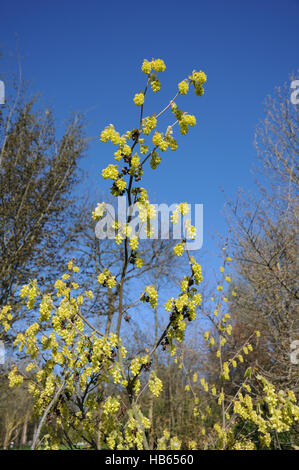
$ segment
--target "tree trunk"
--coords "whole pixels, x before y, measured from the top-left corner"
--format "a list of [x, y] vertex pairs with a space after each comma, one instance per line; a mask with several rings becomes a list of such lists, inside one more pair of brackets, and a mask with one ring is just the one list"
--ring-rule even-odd
[[29, 419], [29, 416], [30, 415], [26, 414], [25, 419], [23, 425], [21, 440], [21, 446], [26, 446], [27, 442], [28, 423]]

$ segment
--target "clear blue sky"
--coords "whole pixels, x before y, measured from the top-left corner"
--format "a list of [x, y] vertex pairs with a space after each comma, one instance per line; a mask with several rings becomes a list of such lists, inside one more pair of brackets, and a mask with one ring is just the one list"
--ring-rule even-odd
[[[153, 98], [151, 110], [157, 110], [174, 95], [178, 82], [195, 68], [204, 70], [208, 77], [205, 96], [199, 99], [193, 95], [177, 102], [196, 115], [199, 124], [184, 139], [180, 139], [181, 147], [177, 152], [167, 152], [159, 169], [148, 174], [145, 181], [150, 184], [155, 202], [177, 202], [204, 203], [204, 248], [212, 249], [211, 230], [225, 231], [225, 226], [220, 214], [224, 201], [220, 186], [232, 197], [239, 186], [252, 187], [250, 171], [255, 158], [253, 143], [253, 128], [263, 116], [263, 101], [274, 87], [289, 79], [289, 74], [298, 68], [299, 0], [263, 0], [241, 1], [231, 0], [149, 1], [107, 1], [83, 0], [22, 1], [10, 0], [2, 3], [0, 9], [0, 42], [5, 53], [16, 52], [15, 32], [18, 36], [24, 77], [33, 80], [33, 90], [41, 90], [45, 101], [53, 104], [58, 118], [63, 119], [71, 109], [88, 111], [88, 134], [95, 138], [107, 124], [114, 123], [121, 132], [136, 126], [138, 110], [132, 101], [134, 93], [144, 87], [144, 75], [139, 71], [143, 58], [161, 57], [166, 61], [167, 71], [161, 75], [163, 91]], [[110, 148], [96, 139], [91, 143], [87, 159], [81, 164], [91, 172], [91, 177], [98, 190], [109, 188], [97, 174], [111, 159]], [[8, 66], [14, 67], [11, 59]]]

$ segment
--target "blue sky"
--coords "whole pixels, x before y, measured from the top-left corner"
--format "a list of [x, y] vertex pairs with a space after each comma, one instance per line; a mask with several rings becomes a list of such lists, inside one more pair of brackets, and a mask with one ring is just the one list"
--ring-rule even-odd
[[204, 249], [213, 250], [212, 231], [225, 232], [225, 223], [221, 213], [225, 199], [219, 188], [223, 187], [228, 197], [233, 197], [240, 185], [248, 190], [253, 187], [250, 171], [255, 159], [253, 140], [253, 128], [263, 116], [263, 102], [267, 94], [272, 93], [274, 87], [283, 83], [298, 67], [299, 0], [269, 1], [201, 0], [185, 2], [173, 0], [144, 2], [130, 1], [105, 2], [92, 0], [12, 1], [2, 3], [0, 11], [0, 42], [7, 58], [1, 63], [7, 70], [17, 66], [8, 53], [15, 53], [17, 32], [24, 78], [32, 80], [32, 90], [41, 90], [45, 102], [53, 105], [58, 120], [62, 121], [71, 109], [87, 111], [88, 124], [87, 133], [94, 138], [82, 166], [91, 173], [90, 180], [98, 192], [109, 188], [100, 176], [100, 170], [111, 161], [111, 147], [99, 143], [98, 135], [107, 124], [112, 123], [122, 132], [137, 126], [138, 110], [132, 101], [134, 94], [144, 86], [145, 76], [140, 72], [141, 60], [162, 57], [168, 68], [161, 76], [163, 90], [155, 96], [150, 93], [149, 111], [159, 111], [175, 93], [177, 84], [195, 68], [204, 70], [208, 77], [205, 96], [198, 98], [193, 94], [180, 98], [177, 105], [197, 116], [198, 124], [186, 137], [179, 139], [180, 146], [177, 152], [167, 152], [159, 169], [154, 172], [149, 168], [144, 184], [151, 187], [152, 201], [171, 203], [185, 201], [204, 204]]

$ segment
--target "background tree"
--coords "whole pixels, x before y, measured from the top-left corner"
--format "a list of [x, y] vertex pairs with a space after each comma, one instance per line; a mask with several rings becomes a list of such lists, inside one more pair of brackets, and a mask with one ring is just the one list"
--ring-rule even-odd
[[283, 87], [277, 88], [274, 98], [268, 96], [265, 106], [265, 120], [258, 125], [255, 135], [255, 144], [259, 161], [256, 182], [258, 191], [256, 197], [240, 193], [236, 203], [229, 203], [230, 213], [229, 221], [231, 229], [230, 246], [236, 266], [238, 296], [231, 299], [230, 310], [237, 328], [235, 331], [236, 349], [245, 336], [256, 328], [262, 332], [256, 359], [259, 369], [274, 383], [291, 387], [297, 394], [299, 390], [298, 366], [290, 361], [290, 343], [299, 338], [298, 282], [298, 155], [299, 145], [298, 122], [298, 106], [291, 103], [289, 83], [285, 83]]
[[[15, 390], [8, 389], [7, 367], [3, 367], [0, 377], [0, 448], [6, 450], [10, 447], [11, 443], [18, 444], [25, 447], [28, 443], [29, 433], [29, 428], [33, 428], [29, 421], [33, 422], [32, 413], [33, 415], [33, 401], [27, 389], [26, 384]], [[32, 434], [32, 429], [30, 429], [30, 433]]]
[[[87, 142], [84, 136], [82, 116], [74, 115], [69, 119], [61, 138], [56, 137], [56, 127], [52, 111], [38, 106], [38, 97], [28, 98], [21, 84], [12, 103], [8, 98], [5, 106], [0, 108], [0, 239], [0, 307], [8, 303], [16, 304], [15, 295], [19, 286], [27, 280], [35, 278], [45, 282], [58, 272], [60, 260], [60, 251], [66, 239], [66, 233], [69, 225], [68, 214], [74, 202], [71, 194], [79, 179], [78, 161], [83, 156]], [[19, 314], [15, 304], [14, 313], [16, 320]]]

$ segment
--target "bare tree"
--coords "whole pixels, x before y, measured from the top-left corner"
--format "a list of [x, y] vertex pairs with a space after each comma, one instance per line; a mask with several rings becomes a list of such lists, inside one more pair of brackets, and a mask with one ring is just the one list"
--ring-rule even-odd
[[[74, 115], [69, 120], [61, 138], [56, 138], [56, 128], [52, 111], [38, 107], [38, 97], [28, 98], [24, 90], [18, 90], [12, 103], [0, 108], [0, 152], [1, 156], [0, 181], [0, 307], [8, 303], [13, 304], [17, 301], [15, 294], [21, 284], [33, 278], [46, 279], [56, 273], [60, 259], [59, 254], [66, 237], [67, 228], [69, 224], [68, 213], [74, 202], [70, 194], [78, 180], [78, 161], [84, 153], [86, 146], [86, 140], [84, 136], [82, 116]], [[13, 312], [18, 318], [17, 307]]]
[[262, 334], [257, 362], [265, 375], [274, 382], [288, 386], [299, 392], [298, 367], [290, 362], [290, 344], [299, 337], [298, 280], [298, 152], [299, 148], [298, 121], [298, 107], [290, 102], [289, 84], [285, 84], [282, 88], [277, 88], [275, 98], [267, 97], [265, 109], [266, 116], [264, 121], [257, 127], [255, 135], [255, 144], [260, 164], [257, 169], [257, 195], [250, 197], [240, 192], [236, 202], [229, 203], [230, 213], [229, 219], [232, 233], [230, 243], [236, 265], [236, 275], [238, 275], [238, 296], [233, 299], [231, 310], [240, 332], [247, 332], [256, 328], [260, 329]]

